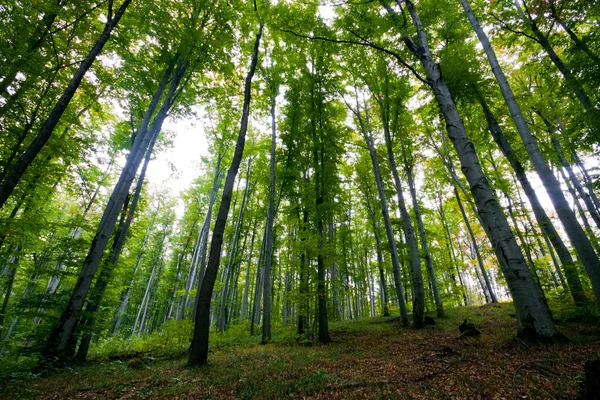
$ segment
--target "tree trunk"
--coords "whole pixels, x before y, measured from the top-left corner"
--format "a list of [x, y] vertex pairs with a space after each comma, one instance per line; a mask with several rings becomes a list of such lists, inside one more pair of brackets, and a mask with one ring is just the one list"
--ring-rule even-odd
[[479, 162], [474, 146], [468, 137], [464, 126], [450, 92], [442, 76], [439, 64], [435, 63], [430, 52], [425, 31], [413, 3], [409, 0], [404, 0], [417, 32], [419, 45], [417, 46], [409, 37], [405, 38], [406, 45], [419, 59], [426, 72], [428, 85], [432, 88], [435, 98], [444, 117], [448, 135], [459, 156], [461, 168], [467, 179], [485, 229], [494, 249], [501, 266], [513, 298], [518, 322], [518, 335], [529, 340], [535, 340], [539, 338], [556, 338], [559, 334], [554, 325], [548, 309], [544, 303], [529, 271], [522, 253], [517, 244], [501, 207], [497, 202]]
[[96, 316], [99, 311], [105, 293], [115, 268], [118, 262], [126, 240], [131, 223], [134, 218], [144, 181], [148, 165], [157, 139], [157, 134], [152, 139], [145, 156], [144, 163], [138, 178], [131, 204], [127, 209], [128, 200], [125, 202], [121, 221], [116, 229], [112, 253], [108, 262], [103, 268], [99, 277], [96, 282], [86, 308], [87, 315], [83, 324], [83, 335], [76, 356], [76, 360], [80, 362], [86, 360], [89, 350], [93, 330], [96, 320]]
[[223, 288], [223, 292], [221, 298], [221, 304], [218, 323], [217, 327], [219, 331], [224, 331], [227, 320], [227, 312], [229, 292], [229, 283], [233, 275], [234, 263], [237, 254], [240, 232], [244, 215], [246, 205], [248, 198], [250, 173], [252, 158], [249, 157], [246, 173], [246, 180], [245, 187], [242, 199], [242, 203], [239, 211], [230, 253], [225, 275], [225, 284]]
[[491, 303], [497, 303], [498, 301], [496, 294], [494, 292], [489, 279], [478, 244], [467, 215], [459, 195], [458, 189], [454, 186], [454, 192], [457, 203], [461, 212], [462, 217], [470, 237], [474, 252], [476, 256], [478, 263], [479, 268], [484, 278], [485, 285], [481, 285], [484, 292], [488, 291], [487, 292], [486, 299], [489, 296]]
[[452, 239], [446, 218], [442, 203], [441, 198], [438, 198], [439, 202], [438, 206], [438, 210], [440, 214], [441, 221], [445, 231], [447, 241], [447, 245], [449, 250], [450, 260], [453, 264], [457, 274], [461, 288], [461, 292], [465, 306], [469, 306], [469, 302], [466, 293], [466, 287], [463, 282], [462, 275], [458, 266], [458, 262], [453, 244], [452, 243]]
[[[178, 55], [167, 69], [138, 130], [131, 150], [119, 179], [114, 188], [99, 224], [96, 233], [74, 289], [64, 312], [49, 337], [41, 357], [40, 366], [47, 362], [53, 362], [63, 357], [68, 341], [76, 327], [89, 289], [103, 254], [139, 165], [148, 147], [154, 136], [158, 135], [168, 111], [171, 107], [175, 92], [185, 72], [186, 66]], [[153, 120], [152, 124], [148, 127], [150, 120], [167, 85], [169, 78], [172, 78], [170, 86], [162, 105]], [[178, 65], [175, 73], [171, 77], [176, 61]]]
[[[404, 291], [400, 271], [400, 263], [398, 255], [398, 251], [389, 213], [385, 191], [380, 171], [379, 162], [374, 147], [372, 133], [368, 124], [368, 120], [364, 121], [360, 111], [358, 96], [356, 100], [357, 110], [351, 109], [358, 119], [363, 136], [367, 145], [373, 168], [374, 177], [376, 182], [385, 229], [389, 244], [395, 281], [401, 316], [403, 326], [409, 326], [409, 320], [408, 313], [404, 298]], [[410, 245], [411, 259], [412, 271], [420, 270], [420, 261], [416, 241], [408, 213], [405, 207], [401, 187], [397, 186], [396, 189], [400, 211], [405, 225], [405, 234]], [[424, 299], [421, 295], [419, 304], [418, 301], [413, 304], [413, 322], [416, 328], [422, 326]], [[414, 278], [413, 280], [413, 294], [419, 283]], [[422, 281], [420, 281], [420, 286], [422, 290]], [[389, 162], [394, 162], [392, 158]]]
[[406, 165], [407, 178], [413, 202], [413, 209], [417, 222], [423, 250], [434, 298], [435, 299], [437, 316], [442, 318], [444, 315], [443, 304], [439, 292], [436, 275], [435, 273], [424, 226], [418, 202], [415, 184], [412, 170], [412, 166]]
[[269, 179], [270, 179], [269, 188], [269, 198], [267, 214], [265, 241], [264, 278], [263, 311], [262, 342], [265, 343], [271, 340], [271, 305], [270, 300], [271, 292], [271, 272], [273, 253], [273, 226], [275, 215], [275, 168], [276, 146], [276, 100], [277, 90], [271, 86], [272, 93], [270, 113], [271, 113], [271, 145]]
[[[591, 280], [597, 302], [600, 302], [600, 261], [584, 231], [579, 224], [564, 195], [557, 179], [550, 169], [529, 129], [509, 84], [500, 66], [488, 39], [472, 11], [467, 0], [460, 0], [485, 51], [496, 79], [501, 89], [504, 98], [516, 127], [532, 162], [552, 202], [558, 216], [571, 242], [574, 246]], [[535, 28], [539, 40], [539, 34], [545, 41], [549, 54], [554, 53], [546, 38]], [[589, 104], [585, 108], [591, 108], [592, 106], [588, 99]], [[532, 28], [537, 26], [532, 20]], [[551, 57], [556, 62], [561, 59], [556, 58]]]
[[[545, 34], [541, 32], [534, 19], [531, 15], [524, 0], [522, 1], [526, 11], [527, 17], [523, 14], [518, 0], [513, 0], [515, 6], [521, 18], [526, 24], [529, 20], [529, 24], [538, 42], [546, 52], [551, 60], [555, 65], [563, 76], [568, 86], [575, 94], [577, 98], [583, 106], [586, 111], [590, 112], [594, 112], [594, 107], [590, 99], [584, 89], [576, 79], [570, 70], [556, 53], [549, 42], [548, 38]], [[469, 19], [482, 43], [489, 60], [489, 55], [481, 35], [485, 35], [478, 23], [474, 14], [468, 5], [467, 0], [461, 0]], [[514, 120], [513, 111], [510, 110]], [[486, 36], [485, 40], [489, 42]], [[488, 47], [492, 51], [491, 46]], [[491, 66], [494, 70], [494, 65]], [[524, 140], [527, 147], [527, 142]]]
[[574, 300], [576, 305], [583, 305], [587, 303], [575, 263], [568, 249], [541, 204], [534, 189], [531, 184], [527, 176], [524, 168], [518, 159], [512, 147], [505, 137], [503, 132], [485, 101], [481, 96], [479, 100], [486, 117], [489, 130], [501, 151], [510, 163], [523, 190], [528, 199], [537, 221], [544, 235], [551, 243], [560, 259], [565, 272], [571, 295]]
[[209, 258], [205, 274], [199, 290], [198, 303], [193, 337], [191, 345], [188, 366], [195, 366], [207, 363], [210, 315], [210, 306], [214, 285], [219, 268], [223, 235], [229, 210], [235, 178], [237, 174], [243, 153], [249, 116], [251, 95], [251, 84], [258, 60], [259, 45], [263, 27], [261, 22], [256, 38], [249, 71], [246, 77], [244, 93], [244, 101], [239, 133], [232, 162], [227, 175], [222, 195], [220, 207], [218, 212], [211, 242]]
[[123, 15], [131, 0], [125, 0], [117, 10], [114, 16], [109, 13], [107, 22], [105, 23], [103, 31], [94, 46], [81, 63], [47, 118], [42, 125], [36, 137], [19, 159], [11, 168], [7, 175], [0, 183], [0, 208], [2, 208], [6, 201], [13, 191], [25, 172], [48, 141], [54, 129], [62, 117], [75, 93], [79, 87], [85, 75], [108, 40], [113, 30]]
[[133, 286], [135, 282], [135, 276], [139, 268], [144, 254], [144, 250], [147, 244], [155, 222], [155, 218], [158, 212], [158, 207], [154, 214], [154, 216], [151, 223], [147, 229], [139, 252], [137, 258], [135, 266], [133, 272], [133, 276], [124, 294], [115, 318], [115, 323], [113, 324], [112, 331], [113, 334], [120, 328], [123, 316], [125, 312], [128, 305], [130, 299]]

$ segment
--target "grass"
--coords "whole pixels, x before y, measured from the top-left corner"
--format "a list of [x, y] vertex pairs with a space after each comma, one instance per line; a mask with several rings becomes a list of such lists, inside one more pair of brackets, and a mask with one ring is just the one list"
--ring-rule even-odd
[[[516, 322], [511, 303], [478, 307], [464, 307], [448, 310], [446, 318], [436, 319], [437, 325], [420, 330], [401, 328], [394, 317], [330, 323], [333, 342], [327, 345], [296, 342], [288, 332], [283, 332], [267, 345], [259, 345], [257, 336], [240, 340], [220, 338], [209, 356], [209, 364], [200, 368], [185, 369], [185, 357], [163, 360], [151, 357], [128, 360], [98, 360], [63, 370], [49, 377], [20, 375], [0, 381], [0, 399], [165, 399], [279, 399], [283, 398], [336, 399], [424, 399], [468, 399], [541, 398], [572, 399], [579, 393], [584, 360], [600, 358], [600, 334], [596, 323], [562, 322], [558, 327], [571, 339], [570, 343], [531, 346], [515, 339]], [[457, 327], [466, 318], [475, 323], [483, 335], [475, 338], [459, 338]]]

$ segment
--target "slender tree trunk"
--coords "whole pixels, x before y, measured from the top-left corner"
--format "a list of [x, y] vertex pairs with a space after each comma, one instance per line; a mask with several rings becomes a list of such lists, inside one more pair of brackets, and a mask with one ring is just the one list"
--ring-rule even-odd
[[276, 101], [277, 89], [271, 88], [273, 91], [271, 99], [271, 106], [270, 110], [271, 116], [271, 143], [270, 164], [269, 177], [270, 175], [269, 194], [265, 239], [266, 243], [265, 248], [264, 277], [263, 310], [262, 343], [265, 343], [271, 340], [271, 305], [270, 300], [271, 292], [271, 272], [273, 253], [273, 226], [275, 215], [275, 168], [276, 146]]
[[245, 83], [243, 108], [239, 134], [232, 162], [225, 181], [221, 202], [212, 236], [209, 258], [205, 274], [199, 290], [198, 303], [193, 337], [187, 366], [195, 366], [207, 363], [210, 314], [210, 306], [214, 285], [219, 268], [223, 235], [231, 200], [234, 182], [242, 159], [249, 116], [251, 93], [251, 83], [257, 66], [260, 39], [262, 35], [263, 25], [260, 24], [255, 43], [249, 71]]
[[557, 135], [556, 129], [554, 127], [543, 115], [539, 114], [542, 118], [548, 130], [549, 135], [554, 148], [558, 156], [560, 163], [566, 172], [574, 188], [585, 205], [588, 212], [594, 221], [597, 228], [600, 229], [600, 216], [591, 198], [582, 187], [581, 183], [575, 174], [571, 165], [566, 158], [562, 150], [562, 147], [559, 140], [556, 135]]
[[[528, 22], [538, 42], [548, 55], [551, 60], [563, 76], [568, 86], [575, 94], [577, 98], [583, 106], [586, 111], [593, 112], [594, 108], [592, 102], [583, 88], [573, 75], [571, 71], [556, 53], [545, 34], [541, 32], [536, 22], [529, 12], [525, 0], [521, 0], [527, 14], [527, 18], [523, 13], [518, 0], [513, 0], [515, 6], [521, 19], [526, 23]], [[490, 59], [488, 52], [485, 48], [486, 46], [483, 41], [481, 34], [485, 35], [475, 18], [474, 14], [468, 5], [467, 0], [461, 0], [469, 18], [480, 40], [484, 46], [484, 50]], [[475, 27], [475, 21], [477, 24], [479, 31]], [[516, 117], [513, 114], [513, 119]], [[524, 139], [525, 144], [527, 144]]]
[[246, 205], [249, 195], [249, 187], [250, 173], [252, 161], [252, 158], [249, 158], [246, 173], [246, 180], [245, 187], [242, 199], [242, 203], [239, 211], [230, 253], [225, 275], [225, 284], [223, 288], [218, 324], [219, 331], [223, 331], [225, 328], [227, 316], [227, 302], [229, 295], [229, 283], [233, 275], [234, 263], [237, 256], [237, 251], [242, 223]]
[[[378, 191], [385, 229], [389, 244], [396, 287], [403, 327], [409, 325], [408, 313], [404, 299], [404, 290], [400, 273], [400, 264], [398, 255], [398, 251], [389, 213], [385, 191], [380, 171], [379, 162], [374, 147], [372, 134], [368, 125], [368, 121], [364, 121], [360, 111], [358, 97], [356, 97], [357, 110], [351, 109], [357, 117], [359, 122], [362, 133], [368, 148], [373, 167], [373, 171]], [[416, 241], [408, 213], [405, 206], [401, 188], [397, 187], [398, 202], [400, 210], [405, 226], [405, 233], [410, 246], [412, 271], [420, 270], [420, 262]], [[422, 326], [424, 299], [422, 295], [419, 300], [413, 306], [413, 322], [416, 328]], [[418, 282], [413, 277], [413, 294], [417, 286], [422, 287], [422, 281]]]
[[478, 264], [480, 270], [484, 278], [485, 285], [482, 285], [482, 290], [488, 294], [491, 302], [495, 303], [498, 301], [495, 293], [494, 292], [489, 279], [478, 244], [467, 215], [459, 195], [458, 189], [454, 186], [454, 192], [457, 203], [461, 212], [462, 217], [468, 232]]
[[413, 202], [413, 209], [417, 222], [422, 245], [430, 281], [434, 299], [435, 299], [437, 316], [442, 318], [444, 315], [443, 304], [439, 292], [436, 275], [435, 273], [424, 226], [418, 202], [412, 167], [407, 166], [406, 168], [407, 178]]
[[568, 249], [541, 204], [534, 189], [527, 176], [524, 168], [518, 159], [512, 147], [505, 137], [503, 132], [485, 101], [480, 97], [480, 103], [486, 116], [488, 128], [501, 151], [510, 163], [523, 190], [528, 199], [535, 216], [544, 236], [551, 242], [559, 257], [563, 266], [569, 287], [570, 293], [574, 300], [576, 305], [583, 305], [587, 303], [575, 263]]
[[120, 328], [122, 321], [124, 315], [130, 299], [134, 283], [135, 283], [135, 276], [140, 267], [145, 248], [149, 240], [151, 233], [153, 229], [156, 216], [158, 212], [158, 207], [154, 214], [154, 216], [151, 223], [147, 229], [141, 246], [138, 254], [135, 266], [133, 272], [133, 276], [130, 281], [124, 294], [123, 294], [121, 303], [117, 312], [115, 322], [112, 329], [113, 335]]
[[564, 29], [575, 44], [577, 48], [581, 50], [593, 61], [597, 64], [600, 64], [600, 58], [590, 50], [586, 43], [581, 40], [577, 35], [565, 22], [558, 14], [555, 8], [554, 1], [550, 1], [551, 10], [551, 14], [553, 19]]
[[96, 282], [86, 308], [86, 317], [83, 324], [83, 333], [76, 357], [76, 361], [86, 361], [92, 336], [92, 331], [96, 321], [96, 316], [100, 309], [101, 304], [115, 268], [118, 262], [126, 240], [130, 226], [136, 212], [148, 165], [157, 139], [157, 134], [152, 139], [145, 156], [144, 163], [141, 171], [139, 175], [133, 197], [129, 209], [127, 206], [128, 201], [125, 202], [121, 221], [116, 231], [111, 256], [107, 263], [102, 270], [100, 275]]
[[253, 251], [258, 223], [258, 220], [256, 220], [253, 228], [250, 247], [248, 255], [247, 266], [243, 296], [242, 300], [241, 315], [242, 318], [248, 318], [248, 305], [249, 291], [251, 272], [252, 261], [253, 255]]
[[[372, 225], [376, 243], [377, 260], [378, 264], [380, 287], [380, 291], [382, 303], [382, 308], [383, 316], [389, 316], [388, 298], [387, 287], [384, 270], [384, 264], [382, 250], [382, 245], [379, 230], [379, 225], [376, 221], [375, 215], [367, 195], [366, 197], [366, 203]], [[365, 262], [368, 263], [367, 247], [365, 245]]]
[[301, 238], [302, 246], [301, 261], [299, 281], [300, 279], [299, 290], [300, 296], [298, 311], [298, 334], [303, 335], [308, 328], [308, 303], [309, 281], [309, 265], [310, 261], [304, 244], [307, 239], [309, 214], [306, 208], [303, 209], [302, 234], [302, 240]]
[[[558, 216], [571, 242], [574, 246], [591, 280], [597, 302], [600, 302], [600, 261], [584, 231], [579, 224], [575, 215], [571, 209], [560, 187], [558, 180], [549, 167], [529, 129], [509, 84], [500, 66], [489, 41], [466, 0], [460, 0], [489, 60], [492, 70], [501, 89], [504, 98], [516, 127], [532, 162], [552, 202]], [[546, 49], [550, 55], [553, 51], [546, 39], [536, 28], [536, 36], [541, 35], [547, 45]], [[583, 104], [585, 99], [579, 93], [578, 96]], [[558, 57], [554, 54], [553, 62], [559, 61]], [[593, 107], [587, 98], [588, 105], [586, 109]], [[536, 27], [535, 23], [532, 19], [532, 27]]]
[[533, 281], [522, 253], [517, 244], [501, 207], [497, 202], [479, 162], [474, 146], [468, 137], [464, 126], [450, 92], [441, 74], [440, 66], [434, 62], [421, 21], [411, 0], [404, 0], [417, 32], [418, 46], [409, 38], [405, 38], [406, 45], [419, 59], [426, 72], [428, 85], [432, 88], [435, 98], [444, 117], [448, 135], [459, 156], [461, 168], [467, 179], [485, 229], [494, 249], [501, 266], [513, 298], [518, 322], [518, 335], [529, 340], [535, 340], [539, 338], [553, 338], [560, 336], [553, 323], [550, 313]]
[[47, 118], [42, 125], [36, 137], [19, 159], [12, 167], [0, 184], [0, 208], [2, 208], [6, 201], [13, 191], [25, 172], [50, 138], [53, 131], [63, 115], [81, 83], [85, 75], [108, 40], [113, 30], [123, 15], [131, 0], [124, 0], [124, 1], [113, 16], [109, 14], [103, 30], [98, 40], [77, 69], [64, 91]]
[[575, 150], [572, 150], [571, 154], [574, 161], [580, 170], [583, 175], [586, 186], [588, 190], [588, 193], [592, 200], [597, 211], [600, 212], [600, 201], [597, 196], [594, 189], [593, 185], [594, 183], [587, 170], [580, 158]]
[[[187, 66], [178, 55], [167, 69], [139, 128], [125, 166], [114, 188], [99, 224], [96, 233], [74, 289], [64, 312], [49, 337], [41, 357], [40, 366], [48, 362], [52, 362], [63, 357], [69, 339], [77, 326], [87, 294], [101, 259], [139, 165], [148, 147], [154, 136], [158, 135], [168, 111], [172, 105], [173, 98]], [[169, 78], [171, 78], [171, 84], [164, 100], [150, 127], [148, 127], [150, 120], [167, 85]], [[176, 61], [178, 65], [175, 74], [171, 76]]]
[[440, 197], [439, 199], [438, 210], [440, 214], [441, 221], [445, 231], [447, 241], [447, 245], [449, 250], [450, 260], [453, 264], [458, 276], [459, 282], [464, 303], [465, 307], [469, 305], [468, 299], [466, 295], [466, 287], [463, 282], [462, 275], [459, 268], [457, 259], [454, 247], [452, 243], [452, 239], [446, 218], [442, 202]]

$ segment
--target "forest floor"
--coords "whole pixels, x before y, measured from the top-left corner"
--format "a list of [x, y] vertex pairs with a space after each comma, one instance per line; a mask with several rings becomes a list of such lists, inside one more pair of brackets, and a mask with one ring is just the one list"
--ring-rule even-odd
[[[478, 307], [463, 307], [447, 310], [448, 317], [436, 319], [436, 325], [419, 330], [399, 327], [398, 317], [383, 317], [329, 324], [333, 343], [326, 345], [302, 343], [281, 337], [266, 345], [259, 344], [257, 335], [249, 342], [225, 345], [210, 351], [208, 366], [186, 370], [184, 356], [166, 359], [145, 354], [114, 359], [93, 360], [85, 364], [63, 369], [47, 377], [18, 374], [0, 381], [0, 398], [5, 399], [141, 399], [275, 399], [288, 398], [321, 399], [572, 399], [578, 398], [583, 377], [583, 364], [587, 360], [600, 358], [600, 331], [598, 323], [559, 322], [559, 329], [571, 340], [567, 343], [548, 345], [529, 345], [515, 339], [516, 321], [511, 303]], [[466, 317], [482, 332], [480, 337], [461, 337], [457, 327]]]

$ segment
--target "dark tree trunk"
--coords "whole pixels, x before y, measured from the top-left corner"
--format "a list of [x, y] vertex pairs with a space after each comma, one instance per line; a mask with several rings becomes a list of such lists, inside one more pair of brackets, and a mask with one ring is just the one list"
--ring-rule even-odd
[[[25, 172], [48, 141], [54, 129], [67, 108], [75, 93], [79, 87], [85, 75], [108, 40], [113, 30], [123, 15], [131, 0], [125, 0], [117, 10], [114, 16], [109, 15], [99, 39], [75, 72], [69, 83], [47, 118], [42, 125], [39, 132], [36, 137], [26, 150], [12, 167], [4, 179], [0, 183], [0, 208], [2, 208], [6, 201], [13, 191]], [[110, 3], [112, 8], [112, 0]]]
[[[155, 135], [158, 135], [168, 111], [171, 107], [175, 92], [185, 72], [186, 65], [178, 55], [167, 69], [137, 132], [136, 137], [124, 168], [114, 188], [99, 224], [87, 256], [65, 310], [49, 337], [42, 354], [40, 365], [63, 358], [69, 339], [72, 335], [79, 321], [82, 309], [95, 274], [119, 215], [141, 161]], [[148, 127], [151, 118], [165, 89], [170, 78], [171, 80], [170, 86], [162, 105], [153, 120], [152, 124]], [[176, 61], [178, 65], [174, 74], [172, 74]]]
[[220, 207], [218, 212], [211, 242], [209, 257], [205, 275], [199, 290], [198, 303], [193, 337], [191, 345], [188, 366], [195, 366], [207, 363], [210, 316], [210, 306], [213, 290], [219, 267], [224, 231], [230, 206], [234, 182], [242, 159], [249, 116], [251, 93], [251, 83], [257, 66], [260, 39], [262, 35], [263, 25], [260, 24], [255, 43], [251, 61], [250, 69], [246, 77], [243, 108], [239, 134], [232, 162], [225, 181]]

